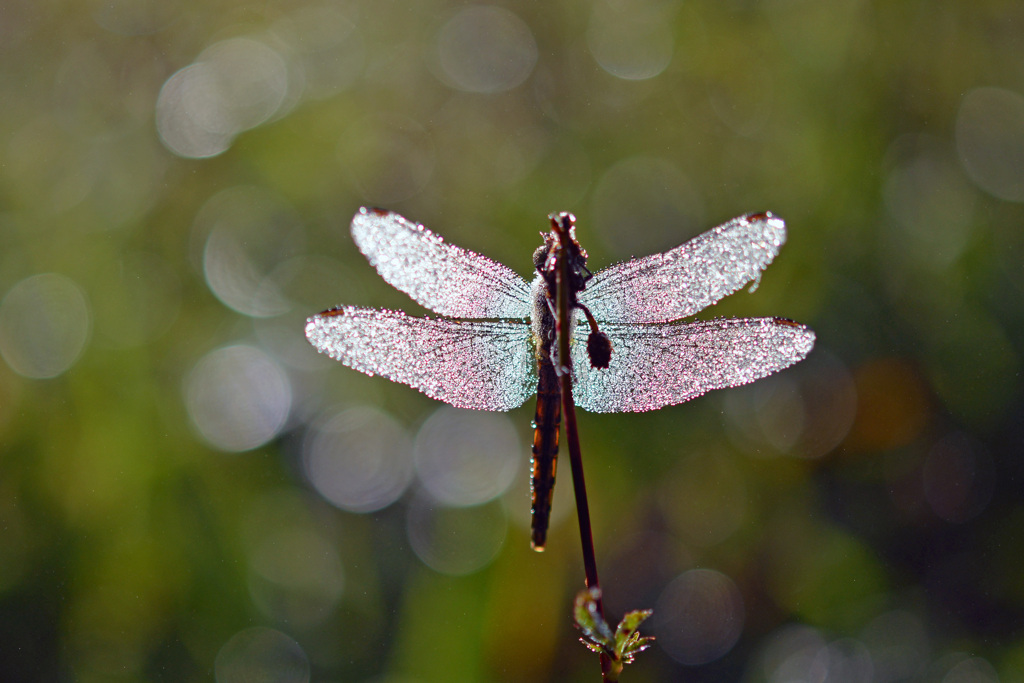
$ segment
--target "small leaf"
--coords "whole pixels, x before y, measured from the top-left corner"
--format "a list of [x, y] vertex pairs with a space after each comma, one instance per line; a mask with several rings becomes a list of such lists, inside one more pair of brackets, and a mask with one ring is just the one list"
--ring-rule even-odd
[[598, 647], [602, 651], [610, 653], [613, 649], [615, 640], [614, 635], [610, 627], [601, 616], [597, 607], [597, 602], [600, 598], [600, 590], [595, 588], [588, 588], [578, 593], [575, 600], [574, 611], [575, 624], [583, 631], [583, 640]]
[[654, 640], [654, 637], [641, 637], [637, 629], [647, 619], [653, 614], [653, 610], [637, 610], [627, 613], [619, 623], [614, 633], [598, 611], [598, 604], [601, 594], [599, 589], [586, 589], [577, 594], [574, 604], [574, 617], [576, 625], [584, 634], [579, 640], [593, 652], [607, 656], [609, 668], [605, 675], [604, 681], [616, 681], [625, 664], [632, 663], [637, 654], [649, 648]]
[[653, 610], [648, 609], [646, 610], [637, 610], [627, 613], [622, 619], [617, 627], [615, 636], [617, 641], [620, 639], [632, 636], [643, 622], [653, 614]]
[[641, 637], [636, 632], [628, 640], [622, 643], [621, 650], [619, 651], [621, 659], [624, 663], [632, 663], [636, 655], [649, 648], [655, 639], [653, 636]]
[[653, 610], [636, 610], [626, 614], [620, 622], [616, 630], [615, 639], [615, 658], [619, 660], [624, 664], [632, 663], [636, 655], [649, 648], [654, 640], [654, 637], [641, 637], [637, 629], [648, 618], [653, 614]]

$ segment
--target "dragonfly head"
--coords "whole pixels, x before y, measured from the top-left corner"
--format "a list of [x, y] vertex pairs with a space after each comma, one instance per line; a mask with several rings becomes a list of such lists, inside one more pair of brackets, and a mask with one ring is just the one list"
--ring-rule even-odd
[[575, 216], [568, 212], [559, 212], [550, 214], [551, 231], [544, 236], [545, 246], [548, 250], [548, 260], [545, 267], [549, 270], [553, 270], [555, 261], [559, 255], [559, 249], [568, 258], [572, 268], [586, 270], [584, 265], [588, 255], [576, 239], [575, 230]]
[[[549, 219], [551, 223], [551, 234], [568, 243], [575, 244], [578, 249], [579, 247], [575, 234], [575, 216], [569, 212], [557, 212], [549, 215]], [[586, 256], [584, 251], [584, 257]]]

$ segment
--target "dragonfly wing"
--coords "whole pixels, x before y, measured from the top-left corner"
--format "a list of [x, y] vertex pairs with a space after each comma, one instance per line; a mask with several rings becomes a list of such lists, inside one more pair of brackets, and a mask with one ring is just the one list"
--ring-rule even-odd
[[687, 401], [714, 389], [743, 385], [776, 372], [803, 359], [813, 347], [815, 335], [808, 327], [780, 318], [757, 318], [753, 319], [722, 319], [684, 323], [640, 325], [604, 324], [601, 329], [611, 338], [613, 346], [610, 368], [602, 370], [591, 368], [586, 353], [574, 354], [574, 397], [576, 405], [593, 412], [642, 412]]
[[325, 312], [307, 319], [306, 337], [317, 350], [354, 369], [370, 375], [378, 374], [390, 380], [406, 384], [433, 398], [460, 408], [502, 411], [518, 407], [537, 390], [536, 367], [529, 324], [521, 322], [460, 321], [411, 317], [401, 312], [351, 307], [344, 307]]
[[354, 216], [351, 227], [352, 236], [363, 254], [389, 284], [407, 294], [423, 306], [445, 316], [473, 318], [527, 318], [531, 312], [530, 286], [511, 269], [484, 256], [449, 243], [423, 226], [412, 222], [393, 212], [363, 207]]
[[598, 320], [618, 322], [651, 323], [677, 320], [694, 314], [760, 277], [760, 273], [776, 256], [786, 237], [784, 221], [768, 212], [738, 217], [699, 236], [667, 252], [625, 262], [596, 273], [579, 296], [579, 301], [587, 306]]

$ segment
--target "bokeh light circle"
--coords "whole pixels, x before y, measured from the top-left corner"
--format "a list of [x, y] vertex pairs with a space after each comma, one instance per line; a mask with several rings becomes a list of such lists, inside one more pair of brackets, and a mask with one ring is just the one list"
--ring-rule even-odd
[[90, 334], [91, 315], [85, 294], [75, 282], [65, 276], [55, 273], [44, 273], [29, 277], [15, 284], [0, 303], [0, 353], [11, 368], [22, 376], [35, 379], [53, 378], [64, 373], [75, 363], [85, 346]]
[[314, 528], [300, 528], [293, 525], [264, 531], [254, 542], [249, 554], [250, 568], [249, 588], [254, 602], [266, 614], [287, 623], [308, 626], [321, 623], [331, 615], [341, 597], [344, 586], [344, 572], [338, 553], [329, 539]]
[[736, 426], [736, 432], [730, 436], [739, 444], [745, 439], [751, 439], [750, 443], [745, 444], [753, 454], [762, 456], [768, 453], [788, 453], [794, 450], [803, 433], [806, 421], [805, 404], [798, 383], [791, 373], [781, 373], [740, 388], [734, 392], [727, 392], [723, 400], [729, 411], [728, 415]]
[[985, 191], [1001, 199], [1024, 203], [1024, 96], [1009, 90], [991, 87], [981, 87], [968, 92], [963, 99], [956, 119], [956, 142], [962, 164], [974, 182]]
[[862, 631], [861, 638], [871, 654], [876, 680], [889, 681], [912, 680], [916, 672], [921, 671], [931, 653], [926, 628], [921, 618], [910, 612], [902, 610], [893, 610], [883, 613], [872, 619]]
[[449, 85], [460, 90], [477, 93], [495, 93], [509, 90], [519, 85], [530, 76], [538, 57], [538, 49], [531, 30], [519, 17], [504, 8], [493, 6], [471, 5], [460, 10], [440, 28], [437, 38], [437, 59], [441, 77]]
[[222, 303], [240, 313], [254, 317], [266, 317], [279, 315], [289, 310], [291, 303], [270, 275], [278, 266], [302, 251], [305, 241], [305, 235], [298, 217], [290, 206], [265, 189], [252, 186], [239, 186], [222, 191], [207, 201], [196, 217], [194, 228], [197, 237], [208, 230], [203, 251], [203, 272], [210, 290]]
[[186, 403], [189, 415], [199, 434], [214, 447], [229, 452], [241, 452], [259, 447], [274, 437], [285, 424], [292, 404], [292, 391], [288, 376], [278, 363], [261, 350], [245, 345], [236, 345], [218, 349], [208, 354], [197, 363], [186, 380]]
[[360, 406], [327, 414], [313, 424], [303, 446], [303, 463], [307, 478], [320, 495], [338, 507], [353, 512], [371, 512], [391, 505], [403, 494], [413, 478], [412, 444], [404, 428], [388, 415], [373, 408]]
[[694, 569], [685, 572], [672, 581], [661, 594], [654, 609], [654, 632], [660, 645], [668, 654], [681, 663], [693, 666], [705, 664], [716, 660], [731, 650], [741, 635], [745, 617], [745, 610], [741, 594], [735, 583], [726, 575], [712, 569]]
[[589, 49], [596, 62], [609, 74], [627, 80], [642, 80], [652, 78], [663, 72], [671, 62], [674, 50], [674, 40], [670, 22], [666, 20], [666, 7], [664, 3], [639, 0], [632, 2], [612, 2], [600, 1], [593, 4], [586, 36]]
[[523, 453], [515, 428], [505, 415], [446, 407], [438, 409], [422, 426], [416, 438], [415, 458], [417, 473], [424, 488], [437, 502], [452, 506], [469, 506], [482, 504], [504, 493], [513, 482]]
[[218, 683], [252, 683], [256, 682], [291, 683], [307, 683], [310, 679], [310, 665], [306, 654], [297, 642], [282, 632], [264, 627], [253, 627], [237, 633], [222, 646], [214, 661], [215, 679]]
[[357, 26], [334, 4], [304, 6], [276, 23], [273, 33], [284, 42], [292, 52], [293, 65], [301, 68], [304, 81], [303, 96], [318, 99], [332, 96], [347, 89], [355, 82], [361, 71], [366, 58], [366, 44]]
[[[885, 207], [900, 229], [893, 235], [898, 241], [896, 246], [902, 259], [928, 263], [943, 269], [950, 267], [966, 248], [971, 237], [977, 192], [957, 163], [946, 150], [927, 140], [901, 139], [892, 145], [891, 154], [900, 156], [884, 185]], [[922, 147], [907, 153], [899, 149], [906, 146]]]
[[850, 431], [857, 412], [857, 391], [852, 376], [842, 361], [826, 349], [817, 348], [814, 354], [794, 368], [744, 387], [738, 387], [722, 394], [721, 399], [725, 414], [732, 428], [726, 433], [734, 444], [753, 457], [766, 457], [784, 454], [807, 458], [822, 457], [838, 446]]
[[422, 562], [438, 573], [455, 576], [464, 576], [483, 569], [495, 558], [503, 545], [507, 534], [508, 524], [507, 514], [502, 504], [494, 503], [472, 507], [449, 507], [439, 506], [424, 497], [417, 497], [410, 505], [407, 512], [407, 530], [410, 546]]
[[970, 657], [953, 665], [942, 679], [941, 683], [999, 683], [1000, 677], [995, 669], [989, 661], [980, 657]]
[[[787, 683], [791, 681], [803, 681], [816, 656], [826, 645], [825, 640], [817, 629], [801, 624], [789, 624], [777, 630], [764, 640], [756, 662], [755, 673], [752, 678], [773, 683]], [[816, 680], [823, 680], [823, 675]]]
[[281, 55], [263, 42], [250, 38], [239, 37], [221, 41], [204, 50], [194, 63], [180, 70], [167, 79], [158, 95], [156, 107], [156, 126], [161, 140], [170, 151], [184, 158], [205, 158], [217, 155], [229, 148], [234, 137], [239, 133], [263, 123], [277, 112], [284, 102], [289, 88], [288, 67]]
[[176, 155], [187, 158], [206, 158], [219, 155], [229, 148], [233, 139], [233, 133], [210, 129], [203, 124], [203, 120], [210, 118], [210, 110], [220, 111], [225, 108], [216, 84], [216, 77], [210, 65], [192, 64], [176, 72], [165, 82], [158, 95], [156, 109], [156, 126], [160, 139], [167, 148]]
[[843, 638], [831, 642], [817, 652], [807, 677], [812, 677], [816, 672], [823, 671], [827, 673], [822, 680], [829, 681], [840, 681], [852, 683], [871, 683], [876, 680], [874, 675], [875, 671], [871, 655], [863, 643], [853, 638]]
[[694, 236], [705, 227], [703, 202], [694, 186], [675, 164], [665, 159], [646, 157], [631, 157], [618, 162], [605, 172], [593, 190], [591, 208], [595, 230], [616, 256], [625, 257], [654, 253], [676, 246], [688, 236]]
[[843, 638], [828, 643], [818, 630], [805, 625], [793, 624], [782, 628], [770, 636], [759, 657], [760, 673], [754, 679], [775, 683], [787, 683], [797, 681], [833, 681], [844, 683], [870, 683], [877, 681], [900, 680], [876, 676], [878, 672], [872, 654], [864, 643], [854, 638]]
[[288, 72], [286, 63], [278, 52], [263, 42], [252, 38], [238, 37], [218, 42], [205, 49], [197, 58], [196, 62], [210, 66], [217, 81], [218, 100], [213, 107], [195, 110], [199, 124], [208, 130], [225, 133], [237, 133], [259, 125], [273, 116], [284, 101], [288, 88]]

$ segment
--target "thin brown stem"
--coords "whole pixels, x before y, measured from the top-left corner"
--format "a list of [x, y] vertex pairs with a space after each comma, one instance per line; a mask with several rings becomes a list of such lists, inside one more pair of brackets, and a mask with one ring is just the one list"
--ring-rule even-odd
[[[559, 259], [556, 284], [556, 332], [558, 347], [556, 371], [559, 375], [563, 410], [581, 541], [586, 583], [588, 588], [600, 589], [584, 475], [572, 390], [570, 343], [569, 335], [571, 314], [569, 295], [569, 264], [563, 253]], [[600, 658], [603, 681], [608, 681], [612, 663], [609, 655], [602, 653]], [[596, 604], [599, 617], [605, 621], [602, 599], [599, 592]]]

